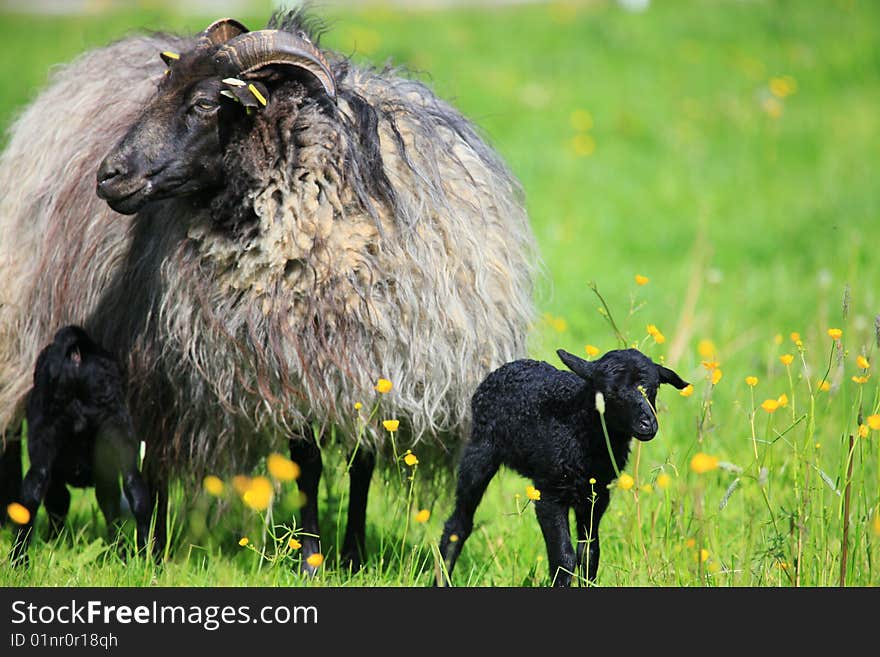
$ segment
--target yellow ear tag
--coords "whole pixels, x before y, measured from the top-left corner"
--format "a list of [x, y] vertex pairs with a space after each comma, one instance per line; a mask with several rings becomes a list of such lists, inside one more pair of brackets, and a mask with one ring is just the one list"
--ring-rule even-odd
[[162, 51], [161, 55], [169, 59], [178, 60], [180, 59], [180, 55], [176, 53], [168, 51]]
[[261, 94], [253, 84], [248, 84], [248, 88], [254, 96], [263, 106], [267, 106], [267, 101], [265, 97]]

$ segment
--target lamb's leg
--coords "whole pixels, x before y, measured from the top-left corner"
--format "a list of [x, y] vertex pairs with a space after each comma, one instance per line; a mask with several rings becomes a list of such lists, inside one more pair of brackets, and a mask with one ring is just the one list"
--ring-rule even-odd
[[103, 439], [109, 441], [117, 462], [118, 469], [121, 474], [124, 493], [135, 519], [137, 532], [136, 543], [138, 551], [144, 550], [149, 534], [151, 515], [150, 495], [148, 486], [138, 468], [138, 456], [139, 444], [134, 435], [133, 427], [126, 415], [114, 424], [109, 424], [102, 428]]
[[445, 523], [440, 545], [440, 554], [446, 568], [446, 573], [441, 575], [441, 585], [448, 586], [456, 562], [465, 542], [473, 528], [473, 516], [489, 483], [499, 468], [499, 462], [494, 451], [488, 443], [476, 443], [471, 441], [465, 449], [460, 463], [456, 493], [456, 504], [454, 512]]
[[352, 572], [356, 572], [361, 568], [365, 555], [366, 510], [370, 483], [375, 464], [375, 455], [372, 450], [359, 446], [353, 454], [349, 473], [350, 481], [350, 489], [346, 532], [342, 550], [342, 557], [343, 563], [347, 563]]
[[302, 542], [302, 568], [304, 572], [313, 575], [317, 569], [307, 562], [308, 557], [320, 552], [318, 513], [318, 489], [323, 467], [320, 449], [316, 443], [303, 437], [296, 437], [290, 439], [290, 449], [291, 459], [300, 466], [301, 474], [297, 481], [299, 489], [305, 498], [303, 504], [300, 523], [303, 534]]
[[34, 522], [37, 511], [44, 498], [50, 482], [50, 468], [42, 465], [38, 465], [30, 469], [24, 479], [22, 487], [21, 504], [29, 511], [29, 519], [27, 523], [18, 527], [12, 553], [12, 562], [14, 566], [28, 566], [27, 550], [31, 539]]
[[[590, 583], [595, 582], [598, 569], [600, 552], [599, 533], [599, 521], [607, 508], [610, 498], [607, 491], [601, 492], [597, 491], [594, 499], [590, 499], [584, 504], [575, 508], [576, 516], [578, 540], [577, 560], [579, 571], [582, 577], [586, 576]], [[588, 544], [589, 545], [588, 558], [585, 563], [584, 556]]]
[[119, 462], [114, 430], [109, 428], [102, 428], [96, 437], [94, 459], [94, 475], [95, 493], [98, 504], [105, 518], [109, 541], [117, 541], [121, 528], [120, 511]]
[[572, 575], [575, 571], [576, 565], [575, 551], [572, 545], [568, 517], [569, 507], [551, 499], [542, 499], [535, 502], [536, 515], [543, 534], [547, 550], [550, 578], [553, 586], [562, 587], [570, 587]]
[[44, 502], [49, 518], [49, 538], [54, 539], [59, 536], [64, 526], [65, 519], [68, 513], [70, 504], [71, 496], [66, 484], [62, 481], [57, 479], [51, 479], [48, 487]]
[[22, 448], [21, 433], [20, 429], [4, 436], [0, 435], [0, 528], [4, 525], [7, 519], [5, 511], [9, 504], [19, 501], [22, 483]]
[[33, 525], [38, 508], [45, 498], [51, 481], [51, 473], [57, 456], [56, 435], [52, 429], [43, 427], [38, 421], [29, 423], [29, 439], [28, 448], [31, 466], [23, 481], [21, 488], [20, 502], [29, 512], [28, 522], [18, 528], [11, 556], [13, 566], [28, 566], [27, 550], [32, 536]]

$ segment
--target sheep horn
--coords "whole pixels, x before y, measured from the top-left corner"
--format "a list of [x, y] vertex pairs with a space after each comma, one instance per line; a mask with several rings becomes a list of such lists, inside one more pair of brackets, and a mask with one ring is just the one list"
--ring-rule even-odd
[[211, 23], [199, 36], [199, 42], [197, 47], [206, 48], [222, 44], [237, 36], [250, 31], [241, 23], [231, 18], [224, 18]]
[[260, 30], [237, 36], [220, 47], [215, 55], [215, 62], [232, 65], [241, 77], [245, 77], [267, 66], [277, 64], [294, 66], [308, 73], [321, 84], [328, 96], [335, 102], [336, 98], [336, 85], [334, 77], [324, 56], [308, 39], [304, 34], [296, 35], [280, 30]]

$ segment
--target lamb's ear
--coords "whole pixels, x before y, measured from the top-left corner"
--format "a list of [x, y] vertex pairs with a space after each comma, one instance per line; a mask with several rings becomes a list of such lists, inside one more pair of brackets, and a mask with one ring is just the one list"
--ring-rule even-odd
[[680, 390], [690, 385], [682, 379], [676, 372], [662, 365], [657, 365], [660, 383], [670, 384]]
[[591, 380], [595, 364], [580, 358], [562, 349], [558, 349], [557, 353], [562, 362], [574, 373], [585, 380]]

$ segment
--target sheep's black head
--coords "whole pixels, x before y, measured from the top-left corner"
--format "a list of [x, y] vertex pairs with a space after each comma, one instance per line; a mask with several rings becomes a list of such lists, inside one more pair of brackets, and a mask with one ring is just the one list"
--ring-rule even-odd
[[611, 350], [596, 361], [586, 361], [561, 349], [556, 352], [564, 364], [573, 372], [588, 382], [594, 391], [602, 393], [605, 405], [605, 420], [610, 430], [634, 437], [642, 441], [649, 441], [656, 435], [658, 428], [655, 410], [656, 395], [660, 384], [670, 384], [681, 390], [688, 385], [672, 370], [656, 363], [636, 349]]
[[224, 183], [223, 154], [225, 137], [246, 123], [249, 115], [271, 101], [271, 88], [295, 78], [302, 83], [310, 95], [325, 101], [336, 101], [336, 84], [329, 65], [304, 32], [293, 33], [275, 29], [250, 32], [231, 18], [212, 23], [201, 35], [195, 47], [188, 53], [161, 53], [169, 67], [156, 96], [147, 106], [138, 120], [102, 162], [97, 174], [97, 194], [115, 210], [124, 214], [134, 214], [151, 201], [215, 189]]

